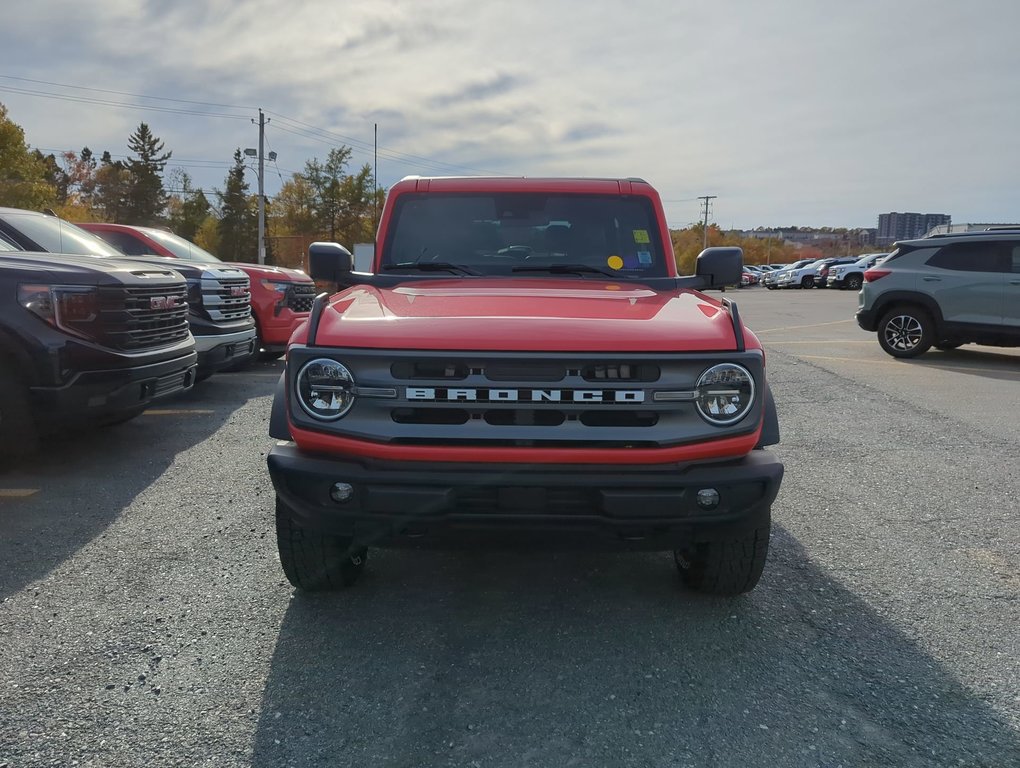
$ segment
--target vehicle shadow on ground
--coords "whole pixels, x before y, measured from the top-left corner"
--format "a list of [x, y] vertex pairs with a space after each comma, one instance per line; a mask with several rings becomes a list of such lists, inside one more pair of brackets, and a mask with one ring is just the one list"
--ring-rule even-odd
[[981, 348], [965, 346], [954, 350], [932, 350], [918, 358], [902, 360], [904, 363], [921, 367], [932, 367], [992, 379], [1011, 381], [1020, 381], [1020, 356], [1013, 354], [992, 352], [985, 348]]
[[42, 577], [103, 532], [134, 499], [164, 473], [178, 454], [207, 439], [251, 396], [264, 395], [272, 389], [268, 380], [245, 386], [230, 386], [230, 380], [216, 377], [197, 385], [191, 393], [154, 403], [149, 412], [118, 426], [63, 433], [47, 438], [37, 454], [0, 469], [0, 488], [34, 491], [33, 495], [0, 497], [0, 600]]
[[468, 552], [373, 552], [363, 581], [350, 591], [326, 596], [294, 595], [281, 626], [264, 694], [252, 765], [265, 768], [287, 765], [460, 765], [471, 766], [940, 765], [997, 766], [1020, 764], [1019, 738], [997, 714], [882, 616], [812, 563], [797, 541], [777, 526], [766, 577], [754, 593], [728, 601], [689, 594], [678, 587], [671, 556]]

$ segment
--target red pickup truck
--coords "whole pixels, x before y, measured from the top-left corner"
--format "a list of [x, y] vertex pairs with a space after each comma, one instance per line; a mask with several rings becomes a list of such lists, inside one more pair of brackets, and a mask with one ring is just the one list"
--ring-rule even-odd
[[[297, 324], [308, 317], [315, 292], [314, 283], [303, 271], [241, 262], [229, 262], [247, 273], [250, 283], [252, 313], [255, 319], [262, 358], [276, 358], [283, 354], [291, 334]], [[165, 230], [117, 224], [94, 222], [81, 222], [78, 226], [91, 232], [129, 256], [153, 255], [207, 263], [220, 263], [220, 259], [187, 240]]]
[[741, 249], [712, 247], [699, 255], [696, 276], [679, 277], [660, 198], [649, 184], [637, 179], [410, 178], [390, 189], [381, 218], [372, 274], [353, 272], [351, 253], [336, 243], [316, 243], [309, 250], [312, 278], [338, 284], [338, 293], [316, 297], [309, 320], [294, 333], [273, 405], [269, 433], [279, 441], [267, 457], [275, 492], [278, 542], [282, 567], [293, 586], [308, 591], [352, 585], [364, 567], [369, 547], [507, 543], [632, 550], [672, 550], [683, 582], [698, 591], [729, 596], [753, 589], [762, 573], [769, 542], [771, 508], [784, 468], [764, 447], [779, 441], [779, 427], [760, 342], [741, 322], [735, 303], [697, 290], [740, 282]]

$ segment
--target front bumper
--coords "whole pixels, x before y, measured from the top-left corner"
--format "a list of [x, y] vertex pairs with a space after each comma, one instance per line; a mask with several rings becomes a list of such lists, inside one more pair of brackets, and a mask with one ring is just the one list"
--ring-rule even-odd
[[207, 375], [236, 363], [240, 360], [253, 354], [257, 351], [256, 333], [253, 327], [246, 330], [229, 334], [211, 335], [195, 335], [195, 344], [198, 355], [198, 372], [200, 377]]
[[191, 389], [196, 377], [196, 353], [190, 352], [175, 359], [141, 366], [108, 370], [81, 371], [62, 387], [33, 387], [31, 391], [33, 407], [37, 417], [44, 422], [57, 423], [89, 422], [144, 408], [149, 402]]
[[[770, 453], [758, 450], [741, 459], [681, 466], [629, 466], [607, 471], [606, 467], [531, 465], [440, 464], [416, 462], [359, 462], [303, 452], [294, 443], [282, 442], [271, 449], [267, 461], [277, 495], [302, 526], [354, 538], [362, 544], [374, 546], [417, 546], [483, 539], [495, 543], [523, 540], [567, 548], [665, 550], [722, 535], [735, 534], [766, 524], [783, 475], [783, 466]], [[698, 490], [715, 488], [721, 497], [717, 508], [707, 511], [696, 504]], [[336, 482], [349, 483], [355, 491], [349, 502], [335, 503], [329, 493]]]

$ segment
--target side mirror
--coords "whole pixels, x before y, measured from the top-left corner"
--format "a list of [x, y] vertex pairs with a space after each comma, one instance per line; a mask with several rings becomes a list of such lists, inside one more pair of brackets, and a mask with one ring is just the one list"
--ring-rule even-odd
[[313, 280], [334, 283], [341, 283], [348, 280], [353, 269], [353, 256], [345, 247], [337, 243], [329, 242], [314, 242], [309, 247], [308, 252], [310, 276]]
[[738, 247], [713, 247], [703, 250], [696, 259], [696, 276], [704, 281], [705, 287], [720, 287], [740, 284], [743, 267], [743, 256], [742, 249]]

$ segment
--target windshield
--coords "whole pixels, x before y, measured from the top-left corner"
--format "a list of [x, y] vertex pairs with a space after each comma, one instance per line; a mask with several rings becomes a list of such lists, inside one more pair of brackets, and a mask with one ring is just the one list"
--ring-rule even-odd
[[425, 268], [431, 263], [470, 268], [470, 274], [488, 275], [555, 270], [624, 278], [667, 277], [664, 251], [651, 202], [644, 198], [603, 195], [575, 195], [531, 193], [483, 194], [407, 194], [397, 201], [382, 255], [382, 269]]
[[22, 213], [4, 213], [4, 219], [8, 225], [20, 231], [22, 235], [37, 244], [39, 248], [47, 252], [80, 255], [91, 255], [123, 258], [123, 254], [96, 236], [54, 216], [26, 212]]
[[175, 234], [162, 230], [147, 228], [139, 228], [147, 235], [174, 253], [177, 258], [203, 263], [221, 263], [220, 259], [191, 242]]

